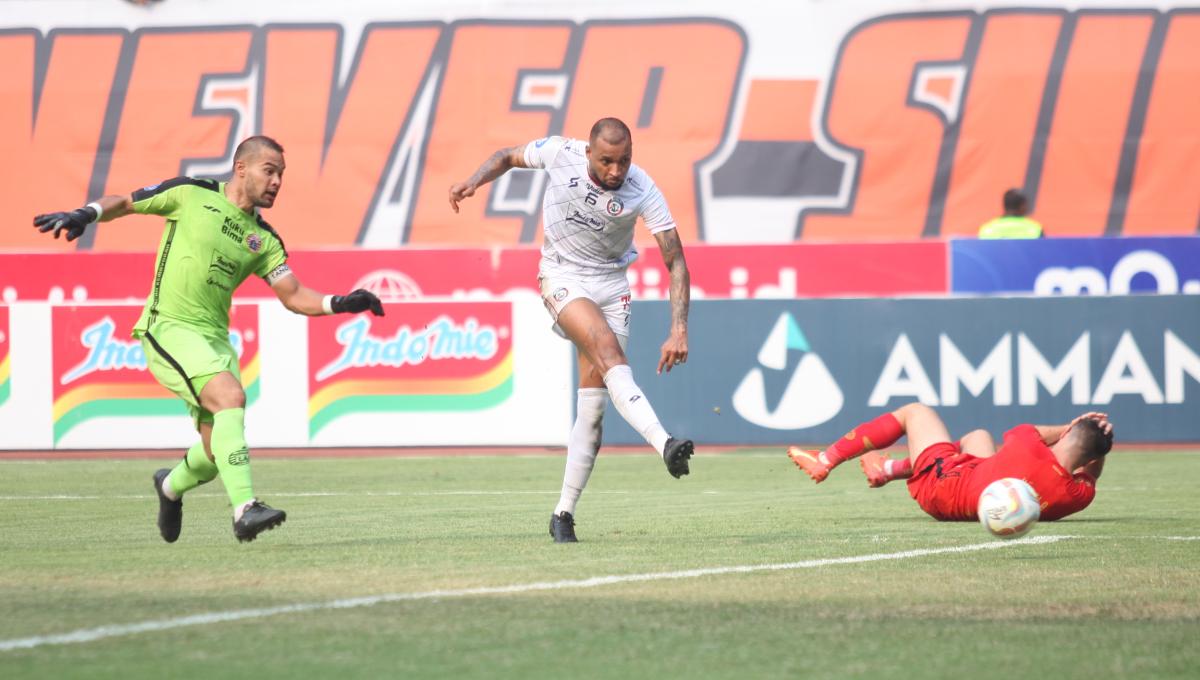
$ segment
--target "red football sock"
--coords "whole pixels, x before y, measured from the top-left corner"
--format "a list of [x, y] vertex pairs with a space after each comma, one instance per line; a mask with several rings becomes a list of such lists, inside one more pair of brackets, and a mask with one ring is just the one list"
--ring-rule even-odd
[[888, 447], [895, 443], [904, 433], [901, 424], [891, 413], [886, 413], [852, 430], [824, 451], [825, 462], [832, 467], [866, 452]]
[[890, 480], [902, 479], [906, 479], [912, 476], [912, 462], [910, 458], [906, 457], [899, 459], [892, 459], [890, 462], [890, 472], [885, 467], [885, 472], [888, 472], [888, 476]]

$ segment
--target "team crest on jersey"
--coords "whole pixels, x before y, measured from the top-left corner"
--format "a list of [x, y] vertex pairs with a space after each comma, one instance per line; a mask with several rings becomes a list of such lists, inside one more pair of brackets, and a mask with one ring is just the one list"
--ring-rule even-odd
[[606, 208], [607, 212], [612, 216], [616, 216], [620, 215], [624, 207], [621, 201], [618, 198], [614, 197], [609, 199]]
[[258, 253], [262, 246], [262, 239], [257, 233], [249, 233], [246, 238], [246, 245], [251, 252]]

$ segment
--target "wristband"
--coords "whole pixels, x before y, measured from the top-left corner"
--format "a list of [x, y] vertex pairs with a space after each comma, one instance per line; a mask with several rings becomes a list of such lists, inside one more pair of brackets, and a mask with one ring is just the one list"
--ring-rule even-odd
[[322, 306], [325, 315], [329, 315], [333, 314], [332, 303], [333, 295], [327, 295], [323, 297]]
[[93, 221], [95, 222], [99, 222], [103, 214], [103, 209], [101, 205], [98, 201], [90, 202], [86, 207], [92, 208], [95, 212], [96, 216]]

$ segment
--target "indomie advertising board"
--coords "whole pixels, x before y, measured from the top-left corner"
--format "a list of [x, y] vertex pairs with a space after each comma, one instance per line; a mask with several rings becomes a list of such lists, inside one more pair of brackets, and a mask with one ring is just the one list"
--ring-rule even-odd
[[[141, 312], [141, 306], [127, 305], [56, 306], [52, 311], [53, 442], [56, 447], [111, 446], [157, 447], [188, 444], [195, 436], [194, 427], [181, 400], [159, 385], [146, 368], [146, 358], [140, 342], [130, 337], [130, 331]], [[259, 333], [257, 305], [233, 305], [230, 318], [230, 340], [239, 356], [239, 367], [249, 407], [256, 401], [259, 391]]]
[[487, 420], [503, 414], [514, 394], [514, 330], [512, 306], [507, 302], [448, 303], [414, 302], [389, 306], [387, 317], [374, 317], [369, 315], [317, 317], [309, 320], [308, 385], [309, 438], [315, 443], [335, 441], [359, 445], [445, 441], [445, 427], [461, 430], [467, 421], [480, 426], [481, 443], [499, 434]]
[[10, 337], [11, 333], [8, 308], [0, 305], [0, 407], [2, 407], [8, 399], [11, 392], [10, 383], [11, 368], [10, 345]]

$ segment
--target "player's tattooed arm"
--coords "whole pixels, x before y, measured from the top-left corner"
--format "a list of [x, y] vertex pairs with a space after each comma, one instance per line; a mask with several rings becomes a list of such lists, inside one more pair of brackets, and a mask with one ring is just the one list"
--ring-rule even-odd
[[669, 229], [655, 234], [665, 266], [668, 270], [670, 278], [670, 299], [672, 319], [670, 335], [662, 346], [658, 371], [660, 375], [664, 369], [669, 372], [671, 368], [687, 361], [689, 351], [687, 337], [687, 324], [690, 301], [690, 277], [683, 251], [683, 247], [676, 229]]
[[471, 197], [479, 187], [494, 180], [512, 168], [528, 168], [524, 158], [525, 144], [496, 150], [467, 180], [452, 185], [449, 190], [449, 202], [455, 213], [459, 211], [458, 203], [466, 198]]
[[654, 234], [659, 245], [665, 267], [668, 269], [670, 281], [669, 295], [672, 313], [672, 326], [686, 329], [690, 302], [690, 276], [683, 250], [682, 244], [676, 229], [670, 229]]

